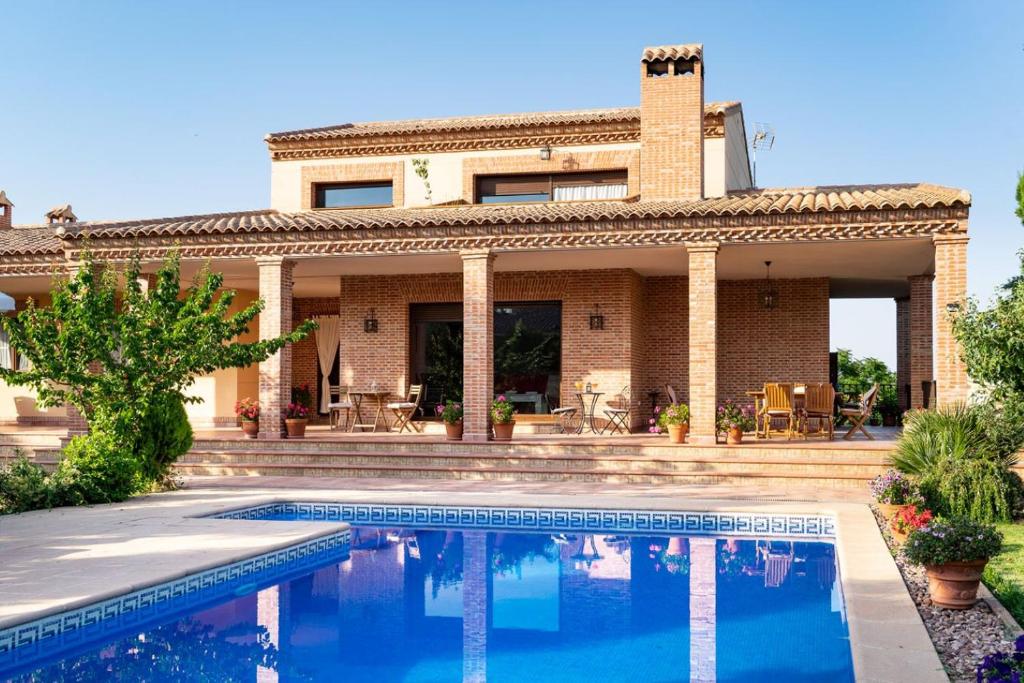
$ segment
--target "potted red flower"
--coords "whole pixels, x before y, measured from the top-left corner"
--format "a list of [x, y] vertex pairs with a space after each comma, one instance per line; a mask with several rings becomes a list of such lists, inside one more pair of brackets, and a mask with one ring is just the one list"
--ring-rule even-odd
[[445, 424], [446, 432], [446, 439], [450, 441], [461, 441], [463, 434], [463, 422], [464, 412], [462, 404], [449, 400], [443, 405], [436, 405], [436, 412]]
[[247, 397], [235, 403], [235, 414], [240, 420], [242, 430], [247, 437], [253, 439], [257, 438], [259, 430], [259, 425], [260, 407], [258, 402], [248, 397]]
[[492, 404], [490, 412], [491, 419], [494, 431], [494, 439], [497, 441], [507, 441], [511, 440], [512, 435], [515, 424], [515, 411], [512, 405], [504, 395], [499, 395]]
[[285, 423], [288, 438], [303, 439], [308, 421], [309, 410], [306, 406], [300, 403], [293, 402], [288, 404], [286, 411]]
[[900, 507], [891, 520], [890, 530], [896, 543], [901, 544], [905, 543], [910, 533], [925, 526], [932, 520], [933, 516], [930, 510], [920, 508], [916, 505], [910, 504]]
[[903, 548], [903, 552], [908, 561], [925, 567], [929, 583], [929, 595], [936, 606], [952, 609], [967, 609], [974, 605], [983, 570], [989, 559], [1001, 550], [1002, 536], [993, 525], [980, 523], [964, 518], [933, 521], [918, 529], [911, 531]]

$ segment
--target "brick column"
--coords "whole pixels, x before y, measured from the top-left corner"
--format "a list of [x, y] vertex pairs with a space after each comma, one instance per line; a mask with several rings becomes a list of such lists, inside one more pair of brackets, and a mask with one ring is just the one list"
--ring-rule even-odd
[[924, 407], [923, 381], [933, 381], [933, 334], [932, 275], [919, 275], [908, 278], [910, 285], [909, 315], [910, 321], [909, 353], [910, 363], [911, 408], [920, 408]]
[[895, 299], [896, 309], [896, 334], [897, 356], [896, 374], [897, 380], [897, 395], [900, 409], [904, 411], [910, 407], [905, 388], [910, 384], [910, 302], [909, 297], [899, 297]]
[[493, 326], [494, 286], [493, 269], [494, 255], [488, 250], [468, 250], [461, 253], [463, 264], [463, 333], [464, 355], [464, 441], [487, 441], [490, 436], [489, 411], [493, 396]]
[[967, 297], [967, 252], [968, 238], [966, 234], [938, 235], [934, 236], [935, 258], [935, 299], [937, 308], [935, 324], [935, 380], [937, 384], [937, 403], [941, 405], [966, 401], [969, 394], [969, 379], [957, 344], [952, 332], [950, 308], [964, 307]]
[[690, 557], [690, 681], [702, 683], [710, 683], [716, 680], [716, 630], [717, 622], [716, 599], [716, 542], [715, 538], [699, 537], [691, 537], [689, 541]]
[[488, 624], [488, 609], [490, 601], [490, 567], [486, 532], [474, 531], [464, 531], [463, 539], [463, 683], [486, 683], [486, 660]]
[[714, 443], [716, 435], [717, 392], [716, 369], [717, 345], [717, 258], [719, 246], [717, 242], [687, 244], [689, 263], [688, 285], [689, 289], [689, 391], [690, 422], [689, 439], [691, 443]]
[[[259, 332], [261, 340], [277, 337], [292, 331], [293, 273], [294, 263], [282, 257], [258, 257], [256, 260], [259, 272], [259, 294], [266, 304], [259, 316]], [[281, 439], [284, 433], [284, 419], [291, 392], [291, 346], [287, 345], [259, 365], [259, 399], [261, 411], [259, 425], [259, 439]]]
[[[264, 589], [257, 594], [257, 625], [267, 628], [268, 643], [280, 652], [281, 643], [280, 638], [280, 615], [279, 586], [275, 585]], [[256, 683], [278, 683], [279, 678], [277, 670], [257, 665], [256, 670]]]

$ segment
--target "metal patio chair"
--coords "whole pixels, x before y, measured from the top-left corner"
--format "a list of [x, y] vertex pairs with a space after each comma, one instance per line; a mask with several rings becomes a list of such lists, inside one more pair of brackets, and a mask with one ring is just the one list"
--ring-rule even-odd
[[630, 386], [625, 386], [621, 391], [609, 404], [609, 407], [603, 411], [608, 419], [607, 424], [601, 430], [602, 435], [607, 430], [614, 434], [620, 432], [630, 434], [630, 421], [631, 399]]

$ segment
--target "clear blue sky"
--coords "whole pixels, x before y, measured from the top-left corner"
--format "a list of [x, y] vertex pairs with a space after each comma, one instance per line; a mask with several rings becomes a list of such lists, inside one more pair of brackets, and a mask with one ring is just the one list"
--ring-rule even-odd
[[[270, 131], [364, 120], [626, 105], [638, 103], [637, 60], [642, 46], [684, 42], [705, 43], [708, 99], [742, 99], [748, 121], [770, 121], [777, 129], [777, 147], [759, 168], [761, 186], [926, 181], [967, 188], [975, 197], [971, 215], [970, 290], [984, 298], [1015, 270], [1024, 231], [1012, 214], [1014, 181], [1024, 162], [1024, 2], [687, 3], [549, 2], [376, 2], [5, 2], [0, 50], [0, 185], [16, 203], [16, 222], [36, 222], [50, 206], [70, 201], [82, 219], [148, 217], [267, 207], [269, 200], [269, 162], [261, 136]], [[833, 344], [893, 361], [894, 323], [891, 301], [833, 305]]]

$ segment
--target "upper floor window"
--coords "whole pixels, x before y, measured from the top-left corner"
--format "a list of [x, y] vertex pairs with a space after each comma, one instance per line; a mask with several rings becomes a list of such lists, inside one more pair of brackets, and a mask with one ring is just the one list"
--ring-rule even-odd
[[529, 174], [498, 176], [478, 176], [476, 180], [476, 203], [507, 203], [621, 199], [627, 197], [627, 174], [625, 170], [583, 173]]
[[393, 205], [393, 193], [392, 182], [388, 181], [363, 183], [342, 183], [320, 184], [315, 185], [314, 200], [314, 208], [320, 208], [389, 207]]

